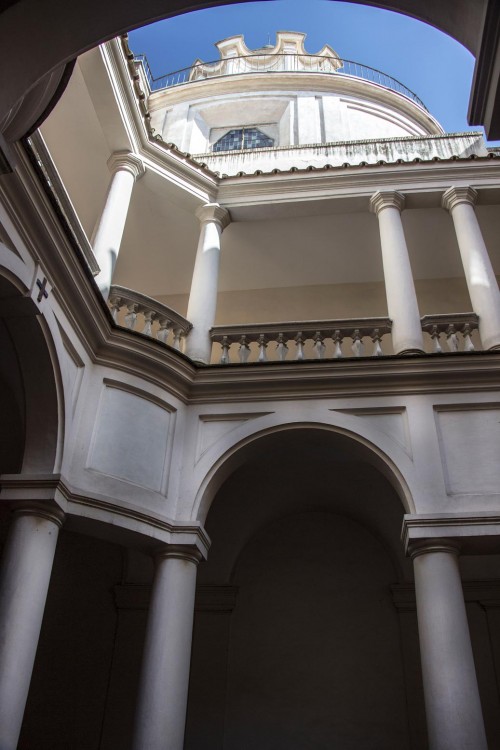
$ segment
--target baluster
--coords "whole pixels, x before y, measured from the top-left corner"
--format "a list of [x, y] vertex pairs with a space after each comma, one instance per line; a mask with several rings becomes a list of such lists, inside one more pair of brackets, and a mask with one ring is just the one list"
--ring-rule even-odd
[[433, 325], [430, 332], [430, 335], [433, 341], [433, 353], [442, 353], [442, 348], [440, 342], [440, 333], [438, 325]]
[[135, 303], [127, 303], [127, 313], [124, 318], [125, 326], [129, 329], [134, 331], [137, 319], [138, 305]]
[[454, 324], [450, 324], [446, 331], [447, 341], [448, 347], [450, 351], [455, 352], [459, 350], [458, 338]]
[[372, 332], [371, 337], [372, 341], [374, 345], [372, 356], [375, 357], [382, 356], [383, 352], [380, 343], [382, 337], [378, 328]]
[[157, 339], [163, 343], [167, 343], [168, 338], [172, 324], [168, 318], [163, 317], [159, 319], [159, 329], [157, 333]]
[[361, 357], [364, 352], [364, 348], [361, 335], [360, 333], [360, 329], [355, 329], [351, 336], [353, 342], [351, 348], [353, 352], [355, 357]]
[[475, 348], [471, 338], [472, 331], [469, 323], [465, 323], [463, 328], [464, 346], [464, 351], [470, 352], [475, 350]]
[[179, 351], [183, 350], [182, 349], [182, 338], [184, 334], [183, 328], [177, 327], [173, 329], [173, 337], [174, 335], [173, 344], [173, 348]]
[[317, 331], [314, 336], [314, 347], [316, 354], [317, 359], [323, 359], [325, 353], [326, 347], [323, 342], [324, 338], [320, 331]]
[[227, 336], [223, 336], [221, 343], [222, 352], [220, 360], [220, 364], [224, 365], [230, 362], [229, 352], [230, 342]]
[[246, 335], [242, 335], [239, 342], [240, 345], [238, 355], [241, 363], [246, 363], [248, 360], [250, 354], [250, 350], [249, 346], [247, 342]]
[[109, 298], [109, 303], [113, 320], [116, 324], [118, 317], [118, 315], [122, 302], [121, 298], [117, 296], [113, 296]]
[[303, 343], [304, 341], [302, 332], [298, 332], [294, 339], [296, 343], [296, 355], [295, 359], [298, 361], [304, 359], [304, 352]]
[[144, 325], [142, 333], [148, 336], [152, 336], [152, 323], [156, 315], [156, 313], [152, 310], [143, 310], [144, 320]]
[[343, 358], [342, 346], [343, 338], [341, 334], [340, 330], [336, 329], [332, 337], [334, 344], [334, 358]]
[[258, 358], [258, 362], [264, 362], [268, 361], [267, 359], [267, 355], [266, 351], [267, 345], [264, 334], [260, 334], [258, 338], [259, 354]]
[[278, 358], [278, 360], [283, 361], [285, 360], [289, 350], [287, 345], [286, 340], [283, 334], [279, 332], [277, 339], [277, 345], [276, 349]]

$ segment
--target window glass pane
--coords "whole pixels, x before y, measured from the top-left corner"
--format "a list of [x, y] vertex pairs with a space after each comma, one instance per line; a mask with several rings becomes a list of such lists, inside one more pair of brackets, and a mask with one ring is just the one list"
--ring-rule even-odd
[[274, 140], [257, 128], [242, 128], [229, 131], [216, 142], [213, 146], [213, 152], [270, 147], [274, 146]]
[[244, 148], [248, 149], [255, 148], [270, 147], [274, 145], [274, 140], [263, 133], [263, 132], [256, 128], [249, 128], [244, 130]]
[[213, 151], [221, 151], [238, 150], [242, 148], [243, 136], [243, 129], [234, 129], [236, 130], [231, 130], [227, 133], [214, 144]]

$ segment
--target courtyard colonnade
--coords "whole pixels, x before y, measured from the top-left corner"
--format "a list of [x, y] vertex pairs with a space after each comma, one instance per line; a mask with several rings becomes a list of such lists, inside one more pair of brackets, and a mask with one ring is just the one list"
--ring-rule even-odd
[[[422, 328], [414, 282], [401, 214], [405, 207], [405, 194], [395, 190], [381, 190], [374, 193], [369, 200], [369, 209], [378, 217], [388, 315], [392, 322], [392, 340], [394, 354], [415, 354], [424, 352]], [[491, 261], [474, 209], [479, 193], [472, 187], [451, 187], [442, 192], [442, 206], [452, 217], [463, 269], [474, 313], [478, 315], [480, 333], [484, 349], [496, 349], [500, 347], [500, 293]], [[221, 255], [221, 235], [231, 221], [230, 211], [221, 205], [214, 203], [200, 206], [196, 212], [200, 225], [199, 242], [192, 277], [187, 316], [193, 327], [187, 339], [185, 352], [194, 362], [209, 363], [211, 359], [210, 331], [215, 324]], [[94, 248], [101, 267], [97, 281], [105, 300], [109, 294], [135, 180], [144, 173], [145, 168], [138, 156], [115, 153], [110, 160], [110, 167], [113, 171], [106, 203], [96, 229]], [[118, 180], [125, 180], [123, 188], [119, 186]]]

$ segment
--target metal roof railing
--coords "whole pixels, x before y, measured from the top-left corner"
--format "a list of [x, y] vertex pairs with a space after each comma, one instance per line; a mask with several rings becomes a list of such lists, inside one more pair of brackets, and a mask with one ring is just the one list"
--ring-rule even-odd
[[328, 56], [284, 53], [270, 55], [261, 53], [220, 59], [208, 63], [203, 62], [154, 78], [146, 56], [142, 54], [135, 55], [135, 60], [142, 64], [151, 92], [208, 79], [236, 75], [246, 75], [260, 73], [288, 72], [299, 73], [314, 73], [356, 78], [381, 86], [404, 96], [426, 110], [424, 103], [415, 93], [395, 78], [374, 68], [352, 61]]

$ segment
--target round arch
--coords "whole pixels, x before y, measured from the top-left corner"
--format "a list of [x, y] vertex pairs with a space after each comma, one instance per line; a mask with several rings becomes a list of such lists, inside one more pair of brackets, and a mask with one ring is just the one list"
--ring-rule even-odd
[[0, 446], [0, 473], [53, 473], [57, 464], [60, 439], [60, 403], [57, 368], [54, 364], [54, 351], [48, 331], [32, 300], [24, 295], [19, 281], [3, 270], [0, 276], [0, 339], [2, 351], [2, 359], [0, 363], [0, 397], [2, 404], [2, 413], [8, 417], [2, 420]]
[[[96, 0], [62, 5], [56, 0], [8, 0], [0, 17], [0, 43], [4, 52], [4, 73], [0, 111], [1, 128], [8, 140], [16, 140], [31, 130], [55, 104], [62, 92], [69, 72], [66, 67], [81, 53], [123, 32], [165, 18], [195, 10], [233, 3], [237, 0], [171, 0], [167, 12], [164, 0], [144, 0], [140, 3], [129, 0], [109, 0], [104, 14], [102, 4]], [[487, 0], [443, 0], [439, 3], [422, 0], [417, 4], [408, 0], [386, 0], [382, 2], [363, 0], [365, 4], [402, 13], [432, 25], [455, 38], [474, 54], [479, 54], [484, 18], [488, 4]], [[30, 54], [19, 55], [19, 49], [30, 50]], [[54, 30], [65, 28], [64, 35]]]
[[[223, 452], [211, 479], [227, 478], [215, 492], [206, 527], [213, 543], [207, 560], [198, 570], [198, 582], [205, 598], [202, 614], [197, 614], [191, 676], [191, 698], [186, 745], [194, 750], [204, 747], [208, 699], [210, 716], [225, 718], [210, 725], [212, 733], [222, 732], [228, 748], [237, 748], [249, 740], [254, 747], [369, 746], [396, 748], [409, 746], [405, 687], [398, 618], [390, 588], [407, 579], [409, 564], [400, 541], [401, 519], [411, 500], [409, 488], [401, 470], [382, 448], [347, 427], [308, 420], [258, 429]], [[215, 491], [208, 481], [203, 499]]]
[[266, 420], [273, 423], [265, 427], [247, 428], [247, 435], [236, 440], [212, 462], [199, 485], [195, 496], [192, 517], [201, 523], [205, 521], [216, 494], [226, 479], [249, 458], [258, 454], [262, 441], [291, 431], [302, 430], [321, 431], [334, 437], [336, 441], [349, 449], [362, 460], [372, 465], [383, 474], [395, 490], [406, 513], [415, 513], [414, 487], [415, 478], [409, 476], [411, 472], [411, 462], [404, 452], [395, 446], [393, 451], [389, 446], [389, 441], [383, 439], [382, 432], [376, 436], [381, 438], [380, 443], [376, 444], [368, 432], [353, 425], [353, 417], [344, 417], [335, 424], [317, 420], [278, 422], [275, 414]]

